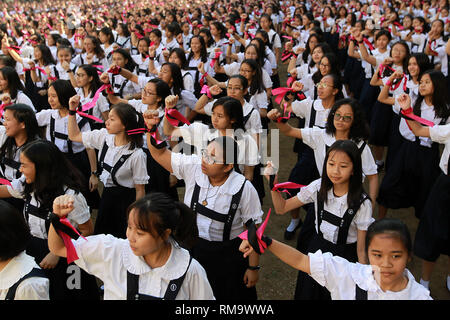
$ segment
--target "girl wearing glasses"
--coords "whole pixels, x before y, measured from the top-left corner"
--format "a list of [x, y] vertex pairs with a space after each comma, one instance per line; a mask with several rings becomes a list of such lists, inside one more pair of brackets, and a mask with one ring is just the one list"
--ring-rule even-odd
[[[250, 255], [249, 259], [244, 259], [238, 250], [240, 242], [238, 235], [245, 230], [245, 225], [253, 220], [257, 224], [261, 222], [262, 213], [257, 193], [251, 183], [246, 181], [245, 177], [236, 171], [240, 149], [236, 141], [231, 137], [224, 135], [217, 136], [207, 144], [206, 150], [202, 151], [202, 157], [172, 152], [165, 148], [157, 148], [153, 146], [151, 136], [147, 133], [147, 140], [151, 154], [167, 170], [185, 181], [186, 189], [184, 201], [197, 215], [197, 225], [199, 232], [199, 240], [192, 250], [193, 256], [205, 269], [216, 299], [220, 300], [229, 299], [238, 299], [243, 300], [256, 299], [256, 292], [255, 285], [258, 280], [259, 261], [257, 255]], [[147, 111], [144, 118], [148, 127], [158, 123], [159, 119]], [[243, 110], [238, 101], [235, 102], [239, 105], [239, 110]]]
[[[304, 187], [296, 195], [287, 200], [276, 190], [271, 193], [276, 214], [284, 214], [289, 211], [307, 204], [312, 203], [315, 209], [315, 215], [314, 232], [304, 251], [300, 250], [303, 254], [314, 253], [319, 250], [333, 254], [352, 262], [358, 262], [362, 264], [367, 264], [367, 255], [365, 251], [365, 238], [368, 227], [374, 220], [372, 216], [372, 205], [369, 197], [365, 192], [363, 186], [363, 166], [360, 147], [352, 141], [344, 139], [333, 142], [326, 152], [322, 166], [323, 176]], [[299, 270], [295, 299], [308, 300], [331, 300], [330, 292], [324, 287], [320, 285], [307, 273]], [[274, 169], [269, 162], [265, 172], [267, 173]], [[276, 174], [274, 184], [278, 183]], [[349, 115], [343, 115], [339, 117], [346, 117]]]
[[[98, 75], [97, 69], [91, 65], [86, 64], [78, 67], [75, 74], [76, 86], [76, 92], [80, 97], [80, 102], [82, 106], [92, 101], [94, 97], [96, 92], [102, 85]], [[88, 110], [87, 113], [92, 115], [99, 119], [105, 121], [108, 119], [109, 109], [109, 104], [106, 98], [103, 94], [100, 94], [98, 100], [93, 108]], [[97, 129], [104, 127], [104, 124], [97, 122], [92, 122], [90, 127]]]

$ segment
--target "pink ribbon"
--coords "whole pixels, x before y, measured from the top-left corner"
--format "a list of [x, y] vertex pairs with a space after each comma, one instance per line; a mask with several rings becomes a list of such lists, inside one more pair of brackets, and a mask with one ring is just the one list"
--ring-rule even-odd
[[[67, 263], [69, 264], [76, 260], [80, 259], [79, 258], [76, 252], [76, 250], [72, 242], [72, 240], [70, 236], [63, 232], [59, 230], [57, 230], [58, 233], [61, 237], [62, 238], [67, 251]], [[63, 224], [73, 230], [73, 231], [84, 239], [88, 240], [80, 234], [71, 224], [67, 218], [63, 218], [59, 221]]]
[[432, 127], [435, 125], [434, 123], [430, 121], [420, 117], [414, 114], [412, 108], [411, 108], [407, 110], [401, 110], [401, 113], [405, 116], [422, 124], [427, 126]]
[[14, 51], [19, 54], [21, 54], [20, 47], [12, 46], [10, 47], [8, 47], [6, 48]]
[[220, 50], [219, 52], [215, 52], [215, 56], [214, 57], [211, 61], [210, 63], [210, 67], [213, 68], [215, 63], [219, 58], [222, 53]]
[[205, 72], [202, 76], [199, 81], [200, 86], [203, 87], [204, 85], [205, 78], [206, 78], [208, 74]]
[[286, 120], [290, 119], [291, 113], [290, 111], [287, 116], [285, 116], [287, 107], [287, 103], [285, 103], [284, 106], [283, 116], [276, 119], [277, 123], [284, 122], [286, 122], [282, 120], [284, 120], [288, 121]]
[[7, 185], [11, 186], [11, 182], [10, 181], [6, 179], [0, 178], [0, 184], [3, 185]]
[[0, 118], [4, 117], [3, 116], [3, 114], [5, 107], [6, 107], [12, 104], [13, 103], [7, 103], [9, 104], [2, 103], [0, 106]]
[[[280, 192], [284, 192], [290, 195], [292, 195], [286, 190], [289, 189], [298, 189], [306, 186], [304, 185], [303, 185], [291, 182], [283, 182], [285, 183], [281, 183], [275, 184], [272, 190], [273, 191]], [[284, 190], [281, 190], [282, 189]]]
[[289, 92], [293, 92], [296, 93], [300, 100], [302, 100], [306, 98], [303, 92], [297, 92], [292, 89], [293, 88], [285, 87], [278, 87], [280, 88], [273, 89], [272, 92], [273, 95], [276, 96], [275, 101], [279, 104], [280, 104], [285, 94]]
[[190, 125], [190, 123], [178, 110], [174, 109], [170, 109], [166, 108], [165, 111], [165, 116], [166, 118], [172, 126], [179, 126], [181, 122], [185, 124]]
[[119, 74], [121, 70], [121, 67], [120, 66], [117, 66], [113, 67], [107, 70], [109, 71], [106, 72], [111, 73], [115, 75]]
[[84, 112], [86, 111], [93, 108], [96, 104], [100, 96], [101, 92], [110, 87], [112, 86], [109, 84], [104, 84], [96, 91], [92, 100], [83, 105], [82, 104], [81, 110], [77, 110], [77, 113], [81, 116], [89, 118], [97, 122], [103, 123], [103, 120], [100, 119], [86, 113]]
[[[264, 221], [256, 231], [257, 240], [261, 254], [262, 253], [267, 249], [267, 245], [263, 240], [262, 242], [261, 238], [263, 235], [269, 219], [271, 211], [271, 209], [269, 209], [268, 213], [265, 220]], [[242, 232], [238, 237], [242, 239], [243, 240], [248, 240], [248, 230], [247, 230], [243, 232]]]
[[209, 97], [208, 98], [212, 99], [212, 95], [208, 86], [207, 85], [203, 85], [200, 92], [201, 94], [205, 94]]

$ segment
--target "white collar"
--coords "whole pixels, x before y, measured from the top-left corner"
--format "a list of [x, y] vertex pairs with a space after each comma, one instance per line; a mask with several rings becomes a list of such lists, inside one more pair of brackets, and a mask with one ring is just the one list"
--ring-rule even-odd
[[11, 260], [0, 273], [0, 290], [8, 289], [18, 281], [24, 276], [28, 274], [33, 268], [37, 266], [34, 258], [28, 255], [23, 251], [18, 255]]
[[[245, 178], [242, 174], [240, 174], [233, 170], [224, 184], [219, 187], [218, 194], [223, 194], [234, 195], [239, 191], [241, 187], [244, 182]], [[210, 187], [210, 183], [207, 175], [202, 172], [195, 176], [195, 180], [198, 185], [202, 188], [206, 188]]]
[[141, 275], [150, 272], [160, 277], [169, 281], [181, 277], [186, 271], [188, 267], [190, 258], [189, 252], [178, 245], [174, 239], [170, 239], [171, 251], [169, 258], [163, 266], [156, 268], [152, 268], [147, 264], [142, 256], [136, 256], [131, 249], [128, 240], [123, 241], [122, 256], [122, 262], [125, 268], [132, 274]]

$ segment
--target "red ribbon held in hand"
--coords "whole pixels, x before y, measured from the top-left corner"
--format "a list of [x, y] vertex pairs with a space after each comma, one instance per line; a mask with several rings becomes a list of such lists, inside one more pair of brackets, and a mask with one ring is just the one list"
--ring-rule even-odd
[[[256, 244], [251, 243], [253, 242], [257, 242], [259, 249], [259, 254], [263, 253], [267, 247], [267, 246], [266, 242], [261, 239], [262, 238], [269, 219], [271, 211], [271, 209], [269, 209], [268, 213], [265, 220], [264, 221], [256, 231], [253, 235], [254, 230], [251, 230], [251, 234], [249, 238], [249, 231], [250, 229], [243, 232], [237, 237], [241, 238], [243, 240], [248, 240], [254, 249]], [[251, 237], [255, 235], [256, 233], [256, 239], [248, 239]], [[258, 252], [257, 248], [255, 251]], [[254, 227], [254, 223], [252, 226]]]
[[190, 123], [178, 110], [174, 109], [170, 109], [166, 108], [165, 111], [165, 116], [171, 125], [176, 127], [180, 126], [180, 122], [184, 124], [190, 125]]
[[[80, 259], [79, 258], [76, 252], [76, 250], [73, 244], [70, 236], [61, 230], [56, 230], [63, 240], [65, 246], [67, 251], [67, 263], [69, 264], [76, 260]], [[84, 239], [88, 240], [80, 234], [71, 224], [67, 218], [60, 218], [59, 222], [67, 227], [80, 236]]]

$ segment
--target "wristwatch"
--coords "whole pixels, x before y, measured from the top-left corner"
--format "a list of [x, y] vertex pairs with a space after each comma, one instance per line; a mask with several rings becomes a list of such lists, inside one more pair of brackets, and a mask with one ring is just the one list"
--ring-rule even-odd
[[259, 266], [248, 266], [247, 270], [248, 269], [256, 271], [254, 270], [260, 270], [261, 268], [261, 266], [257, 265]]
[[99, 175], [98, 171], [93, 171], [92, 170], [91, 175], [94, 175], [98, 177]]

